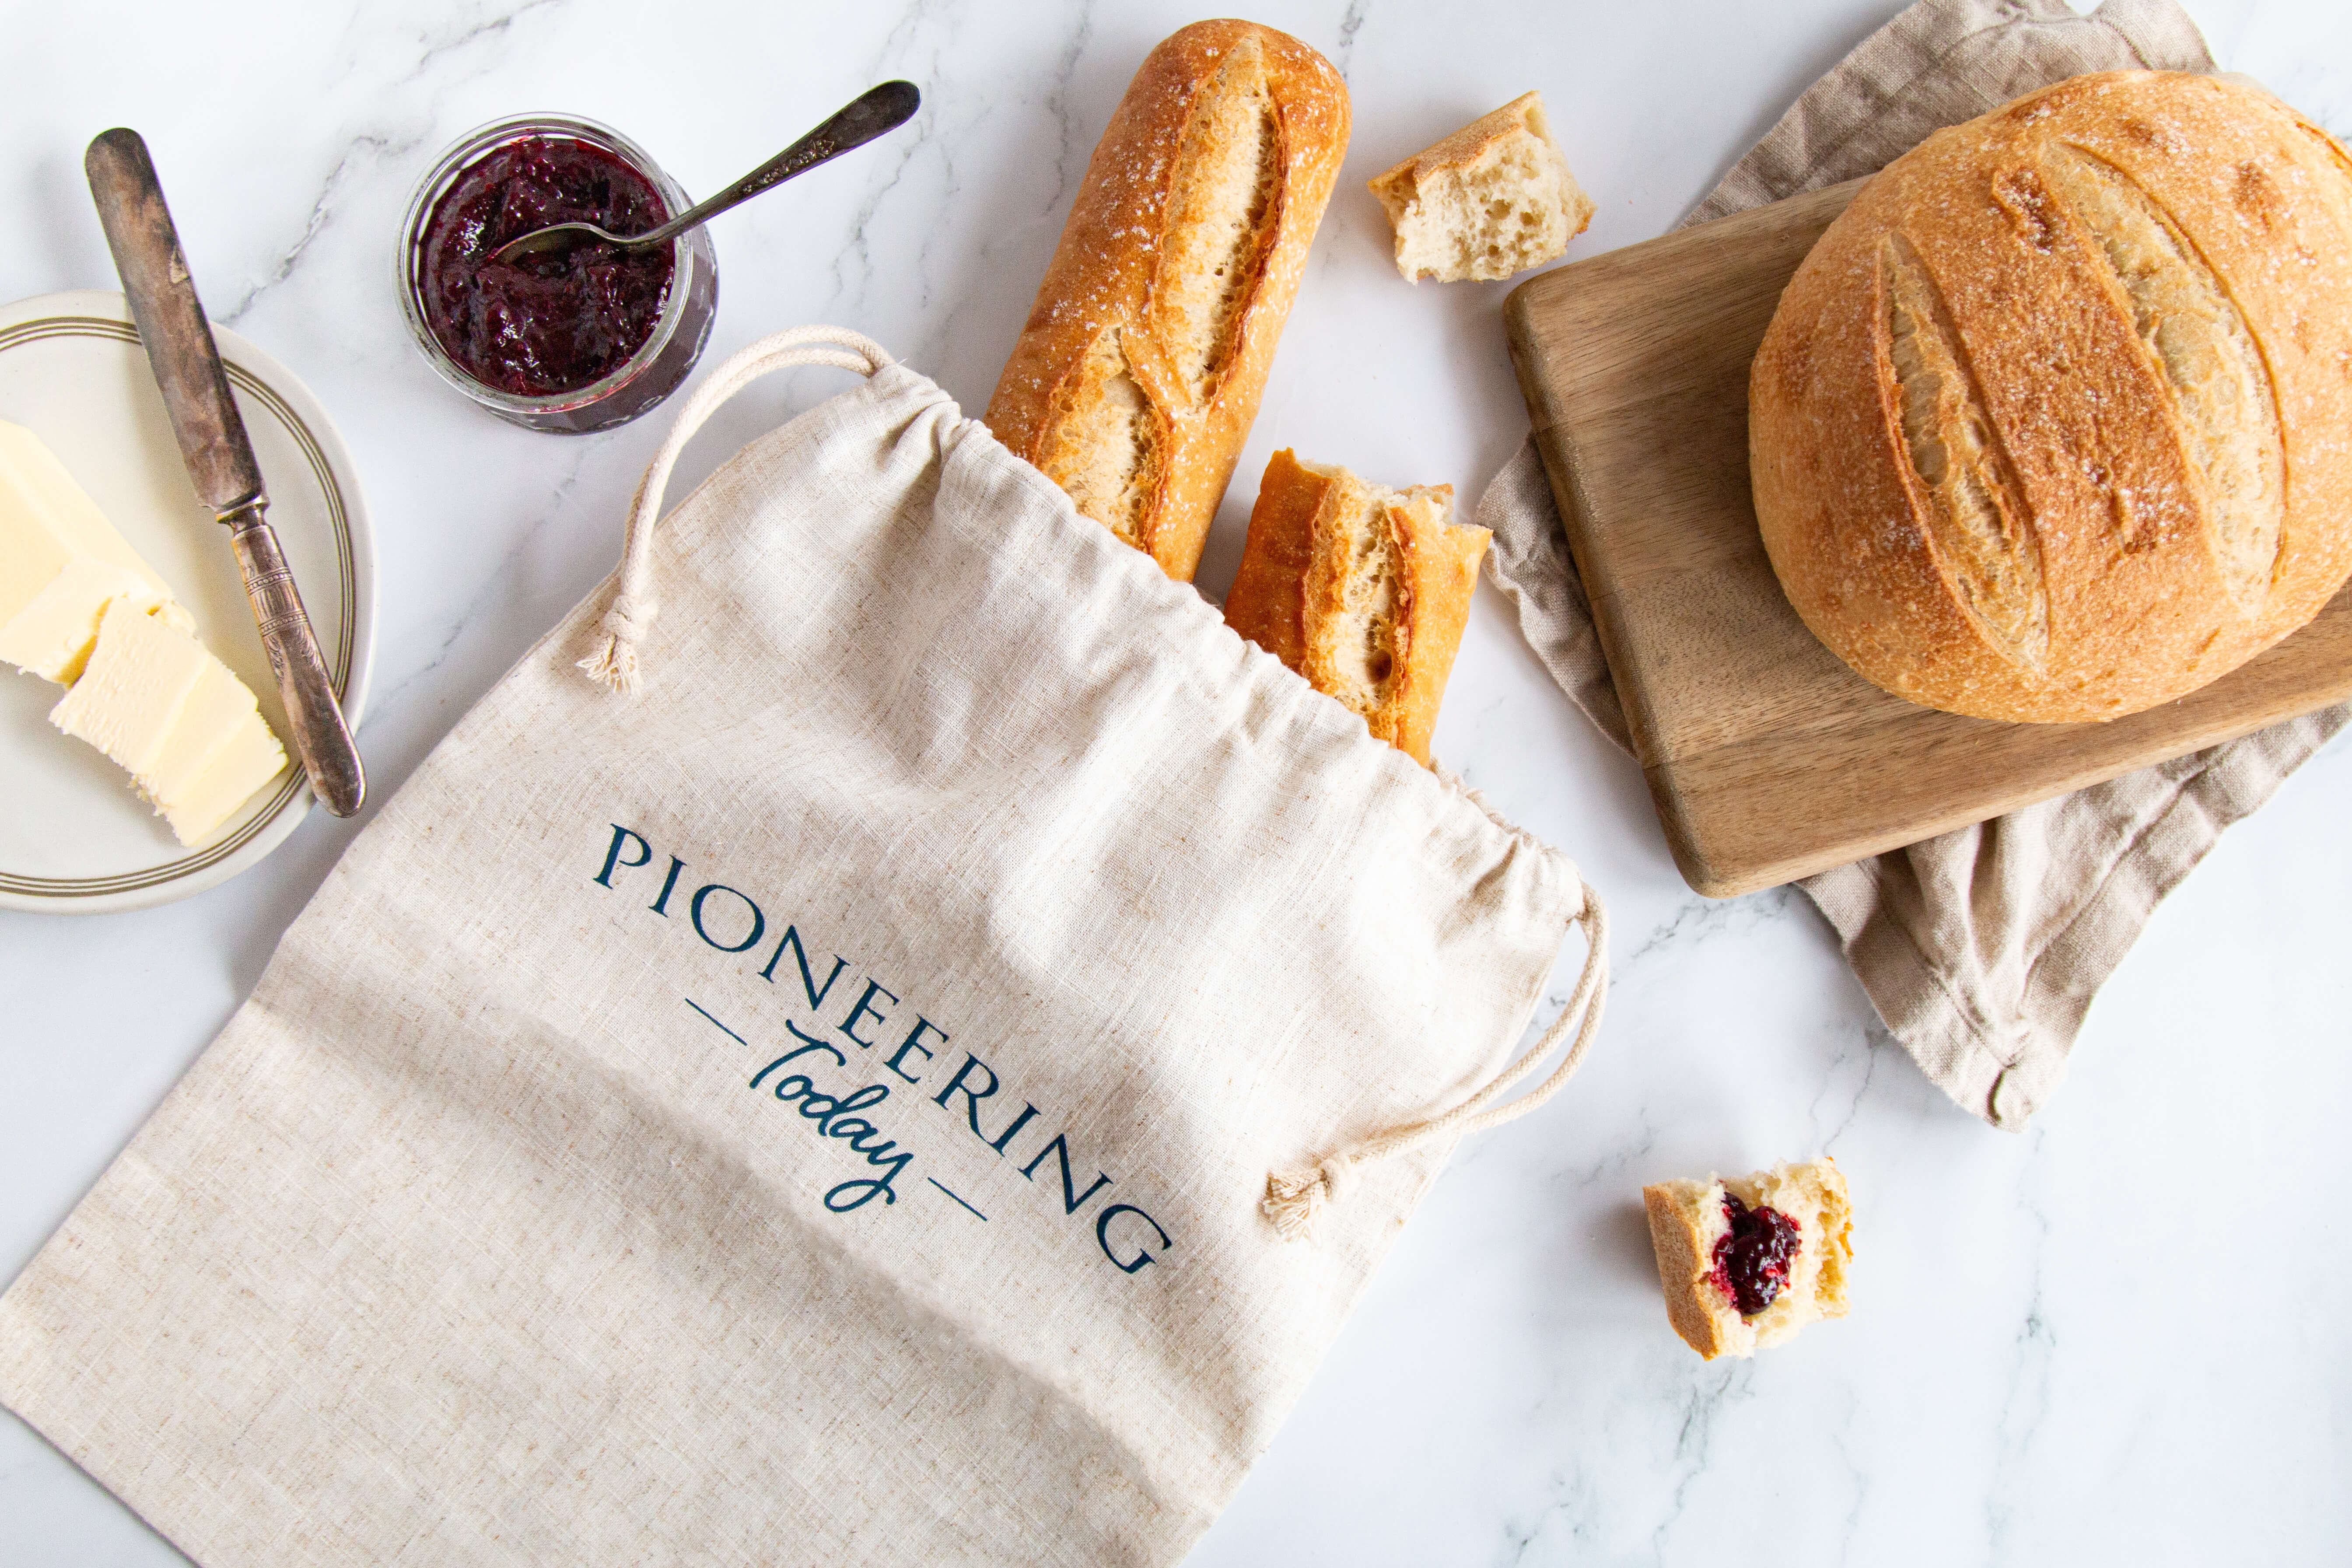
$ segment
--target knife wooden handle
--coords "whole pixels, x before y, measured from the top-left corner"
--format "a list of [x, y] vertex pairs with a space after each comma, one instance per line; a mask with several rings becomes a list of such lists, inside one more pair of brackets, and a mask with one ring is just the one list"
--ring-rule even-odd
[[273, 530], [255, 505], [226, 519], [263, 646], [268, 657], [298, 750], [314, 794], [331, 814], [347, 817], [357, 812], [366, 795], [363, 766], [339, 705], [312, 627]]

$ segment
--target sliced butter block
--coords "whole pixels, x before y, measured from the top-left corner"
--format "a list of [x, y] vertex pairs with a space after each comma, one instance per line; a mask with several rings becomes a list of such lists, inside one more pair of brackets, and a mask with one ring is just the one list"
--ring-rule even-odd
[[69, 685], [80, 675], [96, 639], [101, 617], [112, 600], [122, 599], [142, 614], [152, 615], [169, 602], [156, 592], [152, 584], [112, 563], [87, 556], [69, 561], [12, 619], [0, 626], [0, 658], [59, 685]]
[[216, 748], [195, 778], [173, 796], [158, 796], [169, 825], [183, 844], [194, 846], [206, 838], [287, 766], [288, 757], [278, 741], [247, 697], [247, 711], [221, 746]]
[[229, 668], [207, 651], [205, 661], [186, 698], [165, 745], [137, 779], [140, 788], [166, 814], [195, 790], [209, 766], [238, 735], [257, 727], [274, 747], [277, 742], [258, 713], [256, 696]]
[[254, 695], [231, 670], [192, 637], [138, 609], [128, 597], [108, 604], [86, 668], [49, 716], [58, 728], [90, 742], [131, 773], [140, 790], [162, 811], [181, 843], [194, 845], [208, 836], [286, 765], [286, 752], [258, 711]]
[[98, 637], [84, 671], [50, 714], [51, 722], [65, 732], [91, 743], [137, 778], [152, 769], [211, 655], [194, 639], [118, 598], [107, 605]]
[[74, 560], [89, 559], [110, 563], [146, 584], [170, 623], [183, 630], [194, 630], [194, 620], [175, 603], [170, 586], [137, 554], [40, 438], [28, 429], [0, 420], [0, 626], [14, 621]]

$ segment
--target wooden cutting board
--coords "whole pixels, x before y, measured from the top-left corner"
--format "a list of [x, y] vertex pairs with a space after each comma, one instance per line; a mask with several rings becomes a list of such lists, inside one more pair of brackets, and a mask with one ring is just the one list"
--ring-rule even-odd
[[1538, 440], [1634, 743], [1678, 867], [1698, 892], [1721, 898], [1771, 886], [1988, 818], [2352, 697], [2352, 586], [2338, 594], [2313, 624], [2223, 679], [2170, 704], [2104, 724], [2021, 725], [1956, 716], [1911, 704], [1866, 683], [1811, 636], [1784, 598], [1762, 546], [1749, 496], [1746, 412], [1748, 367], [1788, 279], [1862, 182], [1856, 181], [1558, 268], [1517, 288], [1505, 306], [1509, 342]]

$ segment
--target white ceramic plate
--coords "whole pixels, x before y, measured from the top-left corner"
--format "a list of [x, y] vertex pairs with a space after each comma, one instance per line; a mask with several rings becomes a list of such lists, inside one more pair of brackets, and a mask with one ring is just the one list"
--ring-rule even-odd
[[[77, 290], [0, 306], [0, 418], [35, 430], [194, 616], [204, 640], [256, 693], [264, 714], [283, 739], [289, 731], [225, 531], [195, 497], [122, 295]], [[0, 907], [58, 912], [96, 912], [152, 906], [208, 889], [257, 863], [293, 832], [313, 800], [299, 765], [289, 767], [201, 846], [183, 847], [109, 759], [47, 722], [61, 689], [0, 664]], [[367, 692], [374, 622], [374, 544], [352, 464], [341, 438], [312, 395], [285, 367], [230, 331], [214, 331], [268, 488], [269, 519], [286, 552], [351, 723], [357, 727]]]

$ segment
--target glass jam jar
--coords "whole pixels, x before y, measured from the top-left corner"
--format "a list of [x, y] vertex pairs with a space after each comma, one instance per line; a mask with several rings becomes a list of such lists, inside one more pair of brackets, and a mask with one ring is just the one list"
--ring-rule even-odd
[[478, 127], [451, 145], [415, 187], [403, 222], [397, 258], [402, 304], [418, 349], [441, 377], [499, 416], [537, 430], [581, 434], [617, 426], [656, 406], [685, 379], [707, 340], [718, 297], [715, 256], [706, 227], [681, 234], [662, 252], [620, 253], [609, 246], [590, 246], [505, 268], [484, 267], [488, 254], [510, 238], [552, 222], [584, 219], [617, 234], [645, 231], [690, 205], [684, 192], [642, 149], [609, 127], [578, 117], [534, 113]]

